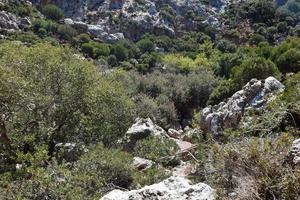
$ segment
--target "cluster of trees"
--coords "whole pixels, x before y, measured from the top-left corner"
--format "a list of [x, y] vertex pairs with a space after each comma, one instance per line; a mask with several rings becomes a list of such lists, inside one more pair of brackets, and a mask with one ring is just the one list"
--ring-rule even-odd
[[233, 41], [240, 43], [247, 43], [256, 45], [261, 42], [266, 41], [272, 44], [277, 43], [288, 35], [293, 36], [299, 36], [299, 28], [297, 25], [299, 21], [300, 14], [299, 10], [300, 4], [297, 0], [282, 1], [262, 0], [263, 1], [254, 0], [252, 1], [244, 2], [237, 4], [233, 5], [224, 15], [225, 19], [226, 19], [224, 23], [228, 26], [227, 27], [223, 36]]

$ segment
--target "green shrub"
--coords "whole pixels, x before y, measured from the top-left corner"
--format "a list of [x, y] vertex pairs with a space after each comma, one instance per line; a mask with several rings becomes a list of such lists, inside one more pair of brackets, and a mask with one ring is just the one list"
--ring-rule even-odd
[[[107, 187], [108, 187], [112, 184], [125, 188], [129, 188], [133, 181], [133, 176], [134, 170], [132, 166], [133, 157], [129, 154], [121, 151], [117, 149], [107, 149], [100, 145], [94, 147], [87, 153], [82, 156], [78, 162], [75, 169], [76, 173], [81, 176], [87, 176], [91, 178], [87, 183], [81, 183], [87, 185], [99, 182], [102, 178], [103, 180], [102, 184]], [[96, 191], [103, 188], [95, 188], [96, 190], [90, 192], [98, 192]]]
[[57, 32], [61, 39], [67, 40], [71, 41], [73, 37], [74, 37], [79, 34], [77, 32], [72, 26], [68, 25], [61, 25], [59, 26], [58, 27]]
[[138, 141], [134, 150], [134, 155], [139, 157], [148, 159], [153, 161], [159, 163], [163, 164], [165, 166], [176, 165], [180, 162], [179, 158], [177, 154], [179, 150], [179, 148], [175, 141], [168, 139], [164, 139], [157, 137], [149, 137], [149, 138], [139, 141]]
[[150, 53], [154, 51], [155, 49], [155, 45], [151, 40], [147, 39], [143, 39], [137, 42], [137, 46], [141, 51], [142, 53], [146, 53], [146, 52]]
[[113, 46], [112, 46], [111, 50], [111, 54], [114, 54], [116, 57], [118, 61], [124, 61], [128, 58], [129, 54], [128, 49], [121, 44], [117, 44]]
[[104, 77], [97, 75], [95, 67], [91, 63], [75, 58], [72, 51], [67, 48], [54, 47], [48, 44], [41, 44], [31, 47], [9, 43], [1, 45], [0, 50], [1, 57], [0, 61], [1, 91], [1, 105], [5, 105], [6, 110], [1, 110], [1, 113], [13, 117], [13, 121], [9, 120], [5, 122], [12, 141], [12, 145], [22, 149], [29, 145], [34, 152], [35, 146], [41, 144], [48, 144], [52, 142], [84, 142], [88, 143], [97, 141], [101, 141], [107, 145], [111, 145], [115, 143], [117, 139], [125, 133], [132, 121], [131, 101], [123, 89], [120, 84], [108, 77]]
[[265, 42], [266, 40], [264, 36], [259, 34], [255, 34], [251, 35], [251, 36], [249, 40], [249, 44], [253, 45], [257, 45], [262, 42]]
[[210, 95], [207, 104], [210, 105], [215, 105], [225, 100], [233, 95], [237, 90], [237, 86], [233, 81], [232, 79], [227, 79], [229, 80], [224, 80], [220, 82], [216, 88], [214, 88], [214, 89]]
[[226, 53], [230, 53], [235, 52], [236, 48], [237, 48], [236, 45], [231, 42], [227, 40], [221, 40], [217, 43], [216, 48], [225, 53], [228, 52]]
[[292, 170], [291, 168], [283, 166], [284, 157], [287, 153], [294, 138], [287, 133], [275, 138], [249, 138], [239, 142], [234, 143], [230, 143], [226, 145], [222, 144], [215, 144], [211, 146], [213, 165], [216, 170], [212, 177], [209, 177], [210, 183], [217, 191], [218, 195], [229, 199], [229, 194], [233, 192], [236, 193], [236, 199], [270, 199], [274, 198], [279, 199], [289, 199], [294, 200], [299, 199], [300, 195], [299, 191], [300, 183], [300, 173], [299, 168]]
[[117, 65], [117, 59], [115, 55], [110, 55], [109, 57], [108, 55], [107, 62], [108, 64], [113, 67]]
[[56, 6], [52, 4], [48, 4], [42, 8], [42, 12], [47, 18], [55, 21], [59, 21], [60, 19], [64, 18], [64, 14], [62, 10]]
[[292, 48], [285, 52], [281, 55], [279, 57], [276, 61], [276, 63], [280, 71], [283, 73], [295, 72], [299, 72], [300, 70], [300, 49], [298, 50], [294, 48]]
[[108, 56], [110, 52], [110, 48], [109, 45], [102, 43], [101, 43], [90, 41], [90, 42], [82, 44], [81, 48], [84, 54], [85, 54], [90, 57], [94, 58], [98, 58], [102, 56]]
[[36, 44], [40, 42], [41, 42], [41, 38], [40, 38], [35, 34], [32, 32], [17, 32], [15, 33], [14, 33], [8, 37], [8, 40], [11, 41], [20, 41], [24, 43], [31, 44]]
[[162, 181], [170, 176], [170, 173], [166, 172], [167, 171], [163, 168], [154, 167], [156, 168], [151, 168], [144, 171], [140, 171], [135, 173], [134, 176], [134, 184], [135, 184], [139, 186], [145, 186], [154, 184]]
[[234, 67], [231, 74], [234, 81], [234, 82], [239, 84], [239, 86], [243, 86], [253, 78], [260, 79], [264, 79], [270, 76], [276, 76], [278, 77], [280, 73], [278, 69], [274, 63], [270, 60], [266, 60], [265, 58], [259, 57], [251, 57], [246, 59], [245, 59], [240, 66]]
[[218, 76], [228, 78], [230, 77], [230, 73], [232, 68], [241, 64], [242, 60], [242, 56], [237, 53], [232, 54], [226, 53], [222, 54], [221, 53], [220, 59], [219, 57], [218, 63], [214, 68], [214, 73]]

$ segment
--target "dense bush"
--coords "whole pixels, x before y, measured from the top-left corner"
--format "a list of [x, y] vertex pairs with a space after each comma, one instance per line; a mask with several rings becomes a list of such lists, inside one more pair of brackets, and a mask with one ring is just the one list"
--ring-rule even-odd
[[82, 44], [81, 48], [83, 52], [83, 53], [92, 58], [99, 58], [101, 56], [108, 56], [110, 52], [110, 48], [108, 44], [101, 43], [90, 41], [90, 42]]
[[77, 36], [78, 34], [78, 33], [72, 26], [65, 24], [67, 25], [62, 25], [58, 26], [57, 33], [60, 37], [60, 38], [64, 40], [68, 40], [71, 41], [73, 37]]
[[52, 4], [48, 4], [42, 8], [42, 13], [49, 19], [56, 21], [58, 21], [64, 17], [64, 14], [62, 10], [56, 6]]
[[156, 137], [149, 137], [149, 138], [139, 141], [138, 141], [134, 150], [134, 154], [139, 157], [145, 158], [156, 162], [159, 163], [163, 164], [164, 166], [177, 165], [179, 161], [179, 158], [177, 154], [179, 150], [179, 148], [175, 141], [167, 139], [164, 139]]
[[[117, 186], [125, 188], [129, 188], [133, 181], [133, 174], [134, 170], [131, 164], [134, 158], [129, 154], [116, 149], [107, 149], [99, 145], [92, 148], [93, 149], [81, 157], [77, 164], [75, 169], [75, 173], [77, 173], [84, 177], [89, 177], [88, 182], [82, 182], [81, 184], [88, 186], [93, 186], [93, 183], [98, 183], [103, 180], [102, 184], [107, 187], [113, 187], [113, 185], [117, 185]], [[94, 193], [102, 189], [98, 184], [93, 187], [96, 187]], [[113, 184], [112, 186], [109, 184]]]
[[147, 51], [149, 53], [155, 50], [155, 46], [153, 42], [151, 40], [147, 39], [143, 39], [141, 40], [137, 43], [137, 47], [141, 50], [142, 53], [146, 53]]
[[260, 79], [264, 79], [268, 77], [269, 76], [279, 76], [280, 73], [275, 64], [271, 61], [261, 57], [255, 57], [251, 58], [252, 57], [245, 59], [240, 66], [234, 67], [232, 70], [232, 76], [233, 80], [241, 86], [245, 84], [253, 78]]
[[293, 72], [299, 72], [300, 70], [300, 50], [293, 48], [294, 49], [290, 49], [281, 55], [280, 56], [277, 60], [276, 64], [277, 64], [280, 71], [284, 73]]
[[128, 49], [121, 44], [116, 44], [118, 45], [114, 45], [111, 50], [111, 53], [115, 55], [118, 61], [123, 61], [127, 59], [129, 55], [129, 53]]
[[227, 145], [220, 145], [216, 144], [211, 147], [214, 166], [216, 170], [211, 178], [213, 186], [222, 197], [228, 197], [228, 194], [236, 193], [235, 199], [270, 199], [274, 198], [279, 199], [289, 199], [294, 200], [299, 199], [300, 195], [299, 191], [300, 175], [299, 169], [293, 170], [282, 165], [284, 158], [293, 139], [289, 134], [283, 134], [276, 139], [260, 138], [262, 139], [253, 138], [246, 139], [238, 143], [231, 143]]
[[233, 95], [237, 90], [238, 89], [236, 84], [234, 83], [232, 79], [227, 79], [229, 80], [224, 80], [220, 82], [216, 88], [214, 88], [214, 89], [210, 95], [207, 104], [210, 105], [215, 105], [225, 100]]
[[6, 44], [2, 44], [0, 50], [1, 57], [0, 61], [1, 77], [1, 113], [6, 116], [5, 124], [14, 146], [21, 148], [29, 146], [31, 151], [41, 144], [50, 144], [53, 142], [62, 142], [81, 141], [90, 142], [102, 141], [107, 145], [114, 143], [127, 129], [131, 121], [131, 103], [124, 91], [117, 82], [104, 77], [98, 76], [92, 64], [86, 61], [80, 60], [74, 57], [71, 51], [67, 48], [54, 47], [48, 44], [40, 44], [33, 47], [27, 47], [10, 43]]
[[152, 167], [152, 168], [142, 171], [136, 172], [134, 175], [134, 183], [138, 185], [139, 186], [145, 186], [154, 184], [164, 180], [164, 179], [168, 178], [171, 174], [167, 172], [164, 168], [160, 167], [155, 167], [157, 168]]

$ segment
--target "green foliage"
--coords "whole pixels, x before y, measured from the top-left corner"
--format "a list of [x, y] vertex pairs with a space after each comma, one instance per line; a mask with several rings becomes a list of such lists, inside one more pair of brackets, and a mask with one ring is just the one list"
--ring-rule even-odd
[[218, 49], [222, 52], [227, 53], [225, 52], [230, 53], [231, 53], [235, 51], [237, 47], [236, 46], [236, 45], [227, 40], [221, 40], [217, 43], [216, 48]]
[[108, 187], [112, 184], [125, 188], [129, 188], [133, 181], [133, 174], [134, 170], [132, 166], [132, 162], [133, 158], [130, 154], [121, 151], [117, 149], [107, 149], [100, 145], [98, 145], [93, 147], [90, 151], [82, 156], [78, 162], [75, 169], [75, 173], [79, 175], [87, 178], [86, 182], [81, 182], [86, 186], [93, 186], [93, 183], [96, 183], [94, 191], [89, 191], [93, 194], [101, 189], [97, 183], [102, 180], [102, 184]]
[[254, 34], [250, 37], [249, 42], [249, 44], [253, 45], [257, 45], [262, 42], [265, 42], [266, 40], [264, 36], [259, 34]]
[[123, 61], [127, 59], [129, 55], [128, 49], [121, 44], [117, 44], [117, 45], [112, 46], [111, 51], [111, 53], [115, 55], [118, 61]]
[[280, 73], [275, 64], [270, 60], [266, 60], [265, 58], [259, 57], [255, 57], [251, 58], [252, 57], [245, 59], [240, 66], [234, 67], [232, 70], [232, 77], [234, 81], [235, 82], [239, 84], [239, 86], [242, 86], [248, 82], [253, 78], [262, 79], [264, 79], [270, 76], [279, 76]]
[[282, 73], [295, 72], [299, 72], [300, 70], [300, 50], [298, 50], [294, 48], [292, 48], [285, 52], [281, 55], [279, 57], [277, 60], [276, 64], [277, 64], [279, 69]]
[[146, 53], [146, 52], [150, 53], [155, 50], [155, 46], [153, 42], [151, 40], [147, 39], [143, 39], [141, 40], [137, 43], [137, 47], [141, 50], [142, 53]]
[[232, 79], [227, 79], [229, 80], [224, 80], [220, 82], [218, 86], [215, 88], [214, 89], [210, 95], [207, 104], [210, 105], [215, 105], [225, 100], [233, 95], [237, 90], [237, 86]]
[[170, 176], [170, 173], [166, 172], [167, 171], [163, 168], [158, 168], [160, 167], [153, 168], [153, 167], [144, 171], [140, 171], [135, 173], [134, 176], [134, 183], [138, 185], [143, 187], [144, 186], [151, 185], [159, 182], [162, 181]]
[[131, 102], [119, 84], [109, 78], [98, 76], [93, 65], [88, 62], [80, 60], [74, 57], [71, 51], [67, 48], [54, 47], [48, 44], [42, 44], [32, 47], [26, 47], [22, 45], [8, 43], [1, 45], [0, 51], [1, 57], [0, 61], [1, 79], [0, 85], [1, 97], [1, 113], [7, 117], [5, 123], [7, 126], [7, 130], [15, 146], [21, 148], [30, 147], [30, 150], [34, 151], [35, 147], [41, 144], [48, 144], [52, 142], [64, 142], [79, 141], [83, 142], [102, 141], [107, 145], [113, 144], [126, 130], [131, 122]]
[[237, 193], [236, 199], [243, 199], [268, 199], [272, 198], [281, 199], [289, 199], [294, 200], [299, 199], [300, 195], [298, 190], [300, 186], [299, 183], [300, 172], [298, 168], [294, 170], [291, 169], [282, 165], [285, 156], [294, 138], [287, 133], [281, 135], [275, 139], [263, 138], [250, 138], [237, 143], [230, 143], [226, 145], [215, 144], [211, 146], [212, 153], [213, 165], [217, 172], [210, 178], [212, 186], [217, 190], [219, 196], [227, 197], [228, 193], [235, 192]]
[[64, 14], [62, 10], [56, 6], [52, 4], [48, 4], [46, 5], [42, 8], [42, 12], [46, 17], [48, 19], [55, 20], [53, 21], [58, 21], [64, 17]]
[[107, 44], [101, 43], [90, 41], [90, 42], [82, 44], [81, 48], [83, 52], [84, 53], [90, 57], [95, 58], [99, 58], [101, 56], [108, 56], [110, 52], [110, 46]]
[[71, 41], [73, 37], [74, 37], [78, 35], [77, 31], [71, 26], [66, 24], [64, 25], [62, 25], [58, 26], [57, 33], [60, 37], [60, 38], [64, 40], [68, 40]]
[[50, 35], [49, 36], [56, 34], [58, 29], [58, 25], [57, 23], [50, 20], [35, 20], [33, 23], [32, 27], [33, 31], [39, 35], [40, 29], [42, 29], [46, 30], [46, 35]]
[[175, 141], [167, 139], [163, 139], [158, 137], [150, 137], [148, 138], [137, 142], [134, 152], [135, 156], [136, 156], [148, 159], [164, 165], [164, 166], [177, 165], [179, 161], [179, 158], [177, 154], [179, 150], [179, 148]]
[[36, 35], [32, 32], [17, 32], [15, 33], [14, 33], [8, 37], [8, 40], [11, 41], [20, 41], [24, 43], [31, 44], [35, 44], [41, 42], [41, 39]]

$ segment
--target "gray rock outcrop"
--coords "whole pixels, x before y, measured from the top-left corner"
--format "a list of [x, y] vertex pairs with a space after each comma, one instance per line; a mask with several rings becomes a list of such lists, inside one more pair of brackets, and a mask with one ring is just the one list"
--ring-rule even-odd
[[144, 187], [144, 188], [137, 190], [128, 191], [114, 190], [100, 199], [103, 200], [215, 200], [215, 193], [213, 189], [209, 186], [203, 183], [199, 183], [194, 185], [193, 186], [189, 180], [182, 177], [175, 177], [173, 176], [159, 183]]
[[164, 138], [169, 138], [169, 137], [164, 129], [153, 123], [153, 121], [149, 118], [145, 119], [141, 118], [137, 118], [135, 121], [135, 123], [129, 128], [121, 142], [124, 144], [126, 149], [133, 149], [137, 141], [140, 140], [144, 139], [150, 136], [154, 136]]
[[257, 109], [261, 109], [263, 106], [276, 97], [276, 93], [284, 91], [284, 85], [279, 82], [278, 80], [273, 77], [270, 77], [262, 81], [255, 79], [253, 79], [243, 87], [243, 89], [237, 92], [226, 102], [221, 102], [220, 104], [213, 106], [209, 106], [203, 109], [200, 124], [201, 129], [205, 132], [211, 132], [216, 137], [222, 134], [224, 128], [235, 128], [238, 126], [241, 119], [247, 109], [252, 108]]
[[[181, 32], [178, 28], [184, 30], [189, 30], [194, 28], [197, 21], [185, 18], [186, 13], [193, 12], [195, 15], [204, 17], [203, 23], [210, 24], [211, 26], [218, 27], [221, 23], [219, 17], [223, 10], [232, 3], [239, 1], [240, 0], [223, 0], [209, 1], [209, 4], [202, 3], [197, 0], [145, 0], [141, 1], [123, 0], [51, 0], [51, 3], [53, 3], [60, 7], [64, 12], [66, 17], [78, 22], [82, 22], [89, 25], [89, 33], [105, 42], [114, 42], [124, 37], [134, 39], [138, 39], [144, 34], [150, 32], [160, 34], [164, 34], [172, 37]], [[168, 5], [174, 18], [177, 16], [176, 21], [162, 13], [168, 12], [163, 5]], [[39, 0], [30, 0], [35, 4], [44, 4], [49, 1]]]
[[134, 157], [133, 160], [133, 165], [136, 169], [141, 170], [145, 170], [151, 168], [154, 163], [153, 161], [146, 159], [138, 157]]
[[4, 11], [0, 11], [0, 31], [3, 32], [10, 32], [17, 31], [21, 29], [25, 29], [30, 27], [31, 26], [31, 22], [29, 18], [27, 17], [21, 18], [16, 16], [15, 14]]

